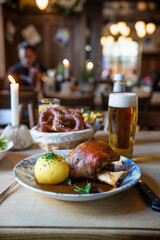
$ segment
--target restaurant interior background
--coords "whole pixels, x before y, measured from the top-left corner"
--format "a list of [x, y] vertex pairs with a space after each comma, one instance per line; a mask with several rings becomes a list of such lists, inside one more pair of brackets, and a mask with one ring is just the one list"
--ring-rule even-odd
[[[47, 7], [43, 10], [40, 10], [35, 1], [29, 0], [16, 0], [12, 1], [6, 0], [0, 0], [0, 50], [0, 89], [3, 90], [7, 71], [9, 67], [18, 62], [17, 49], [17, 45], [22, 41], [27, 40], [35, 45], [38, 55], [38, 60], [48, 69], [47, 76], [56, 79], [63, 73], [63, 59], [68, 59], [70, 64], [69, 68], [70, 80], [76, 84], [80, 82], [85, 74], [81, 70], [89, 62], [93, 63], [93, 77], [93, 81], [99, 92], [108, 91], [110, 81], [115, 73], [125, 73], [126, 84], [129, 90], [137, 86], [148, 92], [152, 91], [154, 78], [156, 78], [156, 86], [154, 90], [160, 90], [160, 84], [159, 78], [160, 70], [160, 28], [159, 24], [160, 14], [160, 1], [121, 1], [87, 0], [50, 0]], [[50, 78], [43, 78], [44, 81]]]

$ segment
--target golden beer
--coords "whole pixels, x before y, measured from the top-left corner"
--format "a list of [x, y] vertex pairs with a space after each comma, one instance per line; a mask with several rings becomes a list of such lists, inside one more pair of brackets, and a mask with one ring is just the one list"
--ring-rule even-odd
[[135, 134], [137, 121], [138, 109], [138, 102], [136, 94], [128, 93], [111, 93], [109, 97], [108, 109], [109, 129], [109, 142], [112, 148], [121, 155], [130, 158], [132, 157], [134, 141]]
[[56, 98], [44, 98], [39, 100], [38, 109], [38, 113], [40, 114], [42, 110], [43, 110], [48, 107], [53, 107], [53, 108], [60, 105], [60, 100]]

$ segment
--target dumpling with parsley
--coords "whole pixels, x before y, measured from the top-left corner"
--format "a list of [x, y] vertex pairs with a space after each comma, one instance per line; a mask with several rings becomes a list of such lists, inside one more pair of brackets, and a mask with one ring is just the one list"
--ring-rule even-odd
[[42, 184], [58, 184], [63, 182], [68, 177], [69, 173], [69, 168], [68, 164], [65, 159], [65, 158], [58, 154], [56, 154], [52, 152], [45, 154], [38, 159], [35, 165], [35, 176], [38, 182]]

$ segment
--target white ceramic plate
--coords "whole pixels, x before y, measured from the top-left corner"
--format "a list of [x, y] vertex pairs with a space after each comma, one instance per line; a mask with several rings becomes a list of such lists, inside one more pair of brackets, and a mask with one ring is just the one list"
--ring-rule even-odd
[[[119, 187], [110, 191], [97, 193], [85, 194], [69, 194], [59, 193], [41, 190], [41, 189], [37, 187], [35, 180], [34, 169], [35, 164], [38, 158], [44, 154], [45, 153], [41, 153], [41, 154], [34, 155], [27, 158], [18, 163], [15, 167], [13, 171], [13, 174], [16, 180], [22, 185], [32, 190], [42, 194], [47, 195], [56, 199], [62, 200], [73, 201], [86, 201], [99, 199], [110, 196], [117, 193], [124, 191], [131, 187], [140, 179], [141, 173], [140, 169], [139, 168], [135, 163], [130, 160], [126, 158], [121, 156], [121, 160], [125, 161], [125, 166], [121, 167], [124, 168], [129, 168], [129, 170], [128, 174], [123, 182], [123, 184]], [[66, 158], [66, 152], [67, 154], [68, 150], [57, 150], [53, 152], [59, 154]]]
[[7, 148], [4, 150], [0, 151], [0, 160], [2, 160], [10, 149], [13, 147], [14, 143], [11, 141], [7, 143]]

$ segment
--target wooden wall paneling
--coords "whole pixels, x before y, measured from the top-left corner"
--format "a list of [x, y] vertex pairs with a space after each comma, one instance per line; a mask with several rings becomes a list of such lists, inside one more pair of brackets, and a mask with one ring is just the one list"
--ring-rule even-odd
[[[70, 19], [66, 19], [62, 18], [57, 24], [53, 24], [51, 25], [49, 34], [50, 36], [50, 41], [49, 45], [52, 47], [50, 47], [51, 57], [51, 62], [50, 67], [56, 67], [59, 62], [62, 62], [63, 59], [66, 58], [70, 61], [70, 69], [71, 73], [75, 76], [77, 76], [78, 69], [77, 64], [78, 66], [82, 60], [84, 64], [84, 50], [83, 52], [84, 46], [84, 31], [83, 22], [81, 22], [81, 14], [78, 18], [75, 14]], [[54, 35], [55, 35], [58, 28], [61, 24], [69, 28], [71, 32], [71, 37], [68, 43], [63, 47], [59, 46], [54, 40]], [[82, 30], [80, 29], [83, 29], [83, 33], [82, 35]]]
[[50, 22], [50, 18], [49, 20], [47, 16], [46, 18], [46, 14], [36, 13], [37, 14], [29, 13], [25, 13], [24, 15], [20, 14], [21, 20], [22, 18], [21, 25], [21, 29], [25, 28], [26, 27], [31, 24], [35, 25], [35, 26], [37, 30], [41, 36], [42, 37], [42, 41], [36, 45], [36, 49], [38, 57], [38, 61], [42, 64], [47, 68], [48, 68], [50, 60], [50, 52], [49, 39], [48, 34], [50, 29], [50, 25], [47, 23]]
[[[0, 53], [0, 79], [3, 79], [5, 74], [5, 56], [4, 41], [4, 35], [3, 20], [3, 15], [2, 6], [0, 3], [0, 50], [1, 48]], [[2, 81], [0, 81], [0, 89], [2, 85]]]
[[143, 53], [142, 56], [141, 71], [141, 77], [143, 78], [147, 76], [153, 71], [155, 71], [160, 72], [160, 53]]
[[101, 74], [102, 66], [102, 48], [100, 44], [100, 39], [102, 35], [102, 2], [98, 2], [94, 3], [88, 3], [86, 6], [86, 15], [90, 23], [90, 27], [91, 33], [90, 38], [90, 42], [92, 49], [90, 53], [90, 57], [94, 65], [94, 67], [96, 71], [96, 75], [100, 75]]
[[[85, 21], [81, 14], [73, 14], [66, 18], [61, 15], [45, 13], [38, 13], [24, 12], [16, 11], [7, 7], [4, 7], [5, 14], [5, 21], [12, 20], [15, 25], [17, 29], [14, 44], [9, 44], [5, 38], [6, 46], [6, 51], [5, 49], [6, 57], [6, 65], [7, 69], [14, 64], [19, 61], [17, 54], [17, 44], [24, 40], [21, 34], [21, 30], [31, 24], [35, 25], [35, 26], [42, 37], [42, 42], [36, 45], [38, 55], [38, 61], [48, 68], [55, 68], [59, 62], [61, 62], [64, 58], [68, 58], [71, 64], [71, 70], [72, 74], [77, 76], [80, 64], [84, 64], [85, 58], [84, 48], [85, 44], [85, 38], [84, 34], [85, 30]], [[60, 47], [53, 39], [58, 27], [63, 24], [71, 30], [71, 37], [68, 43], [65, 47]]]
[[[66, 55], [65, 50], [66, 52], [66, 48], [63, 48], [58, 45], [54, 40], [55, 39], [53, 39], [55, 35], [58, 28], [58, 26], [51, 26], [49, 36], [49, 42], [50, 46], [51, 58], [50, 67], [56, 67], [58, 63], [62, 61], [63, 60], [63, 56]], [[66, 57], [67, 59], [67, 56]]]
[[[73, 76], [78, 77], [79, 68], [84, 65], [86, 56], [85, 56], [86, 34], [85, 36], [86, 29], [87, 15], [89, 14], [92, 24], [92, 31], [91, 38], [92, 48], [91, 59], [93, 62], [96, 69], [101, 69], [100, 65], [101, 65], [102, 52], [101, 47], [99, 43], [101, 34], [102, 13], [101, 15], [102, 5], [98, 3], [94, 6], [90, 5], [87, 12], [79, 13], [74, 13], [65, 18], [64, 16], [58, 14], [37, 12], [33, 13], [29, 12], [13, 10], [8, 7], [4, 7], [5, 22], [9, 19], [13, 21], [16, 26], [17, 30], [15, 36], [15, 40], [13, 44], [8, 43], [6, 39], [5, 40], [6, 46], [5, 50], [6, 60], [6, 67], [7, 69], [12, 65], [19, 61], [17, 55], [17, 44], [24, 40], [21, 34], [21, 30], [31, 24], [35, 25], [35, 26], [42, 37], [42, 41], [36, 46], [38, 54], [38, 60], [47, 68], [55, 68], [59, 62], [61, 62], [64, 58], [68, 58], [71, 65], [70, 69]], [[71, 28], [71, 37], [68, 43], [65, 47], [60, 47], [53, 39], [54, 36], [58, 28], [63, 22], [66, 27]]]
[[71, 69], [72, 71], [73, 76], [75, 76], [78, 81], [79, 77], [79, 71], [82, 66], [84, 66], [86, 58], [85, 53], [86, 37], [85, 39], [86, 23], [86, 17], [83, 11], [83, 14], [76, 15], [75, 24], [75, 26], [72, 34], [74, 39], [74, 44], [72, 47], [73, 53], [74, 51], [74, 56], [71, 63], [71, 64], [75, 67]]
[[[17, 12], [18, 11], [14, 11], [9, 8], [4, 6], [3, 9], [4, 26], [5, 38], [5, 58], [6, 72], [7, 72], [9, 67], [14, 64], [18, 62], [17, 49], [17, 45], [22, 39], [22, 38], [19, 33], [20, 29], [20, 21], [19, 16]], [[13, 42], [9, 42], [6, 37], [6, 30], [7, 22], [10, 21], [15, 25], [16, 29], [15, 36], [14, 34]]]

